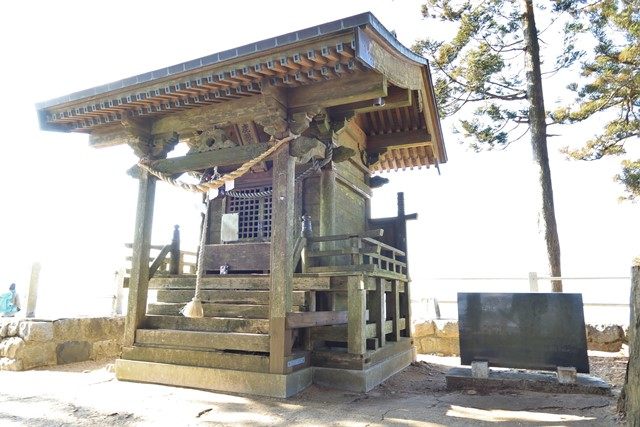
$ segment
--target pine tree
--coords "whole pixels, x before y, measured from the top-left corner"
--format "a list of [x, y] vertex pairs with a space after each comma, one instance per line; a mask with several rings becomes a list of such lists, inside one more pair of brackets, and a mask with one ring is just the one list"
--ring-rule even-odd
[[[576, 2], [559, 2], [557, 6], [572, 13], [578, 23], [582, 23], [582, 28], [593, 36], [597, 44], [592, 57], [582, 64], [582, 77], [588, 81], [584, 85], [572, 84], [568, 88], [577, 92], [577, 102], [575, 106], [558, 109], [551, 116], [558, 122], [571, 123], [580, 122], [595, 116], [603, 118], [606, 122], [601, 132], [586, 142], [583, 147], [576, 149], [562, 149], [570, 158], [582, 160], [596, 160], [606, 156], [620, 156], [626, 153], [625, 144], [632, 142], [638, 143], [640, 135], [640, 3], [636, 0], [593, 0]], [[622, 170], [615, 179], [625, 185], [627, 193], [625, 198], [631, 200], [640, 197], [640, 159], [634, 160], [627, 159], [622, 162]]]
[[[564, 14], [564, 10], [546, 10], [543, 14], [549, 18], [550, 24], [539, 32], [536, 26], [536, 13], [532, 0], [490, 0], [478, 1], [430, 0], [421, 10], [425, 18], [444, 21], [456, 26], [456, 33], [450, 41], [427, 39], [417, 43], [413, 49], [429, 58], [436, 75], [435, 88], [441, 115], [459, 117], [459, 130], [474, 150], [502, 148], [529, 135], [540, 186], [540, 224], [543, 228], [551, 276], [561, 277], [560, 247], [555, 216], [552, 184], [547, 151], [547, 115], [544, 104], [539, 40], [542, 33]], [[573, 44], [576, 33], [567, 21], [561, 51], [556, 55], [554, 68], [549, 74], [570, 66], [582, 55]], [[554, 292], [562, 292], [562, 284], [560, 280], [551, 282]]]

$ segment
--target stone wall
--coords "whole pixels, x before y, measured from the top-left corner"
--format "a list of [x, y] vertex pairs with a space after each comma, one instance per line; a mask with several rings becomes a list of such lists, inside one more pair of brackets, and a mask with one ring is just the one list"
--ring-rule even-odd
[[0, 370], [9, 370], [18, 371], [41, 367], [120, 356], [122, 346], [122, 340], [124, 329], [124, 318], [119, 316], [114, 318], [82, 318], [51, 320], [32, 320], [8, 318], [0, 318]]
[[[417, 352], [423, 354], [434, 354], [446, 356], [459, 356], [459, 338], [458, 325], [456, 320], [432, 320], [417, 324], [415, 324], [414, 339]], [[586, 325], [587, 341], [587, 346], [589, 350], [593, 350], [611, 352], [617, 352], [621, 350], [623, 344], [627, 342], [626, 333], [624, 329], [618, 325]]]

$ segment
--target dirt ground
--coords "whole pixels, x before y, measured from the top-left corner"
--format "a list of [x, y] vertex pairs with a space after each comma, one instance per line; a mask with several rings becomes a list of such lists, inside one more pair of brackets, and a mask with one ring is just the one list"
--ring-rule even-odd
[[446, 392], [444, 374], [450, 367], [459, 363], [459, 359], [420, 355], [418, 361], [368, 393], [352, 393], [315, 386], [288, 400], [216, 393], [190, 389], [116, 381], [109, 365], [114, 361], [90, 362], [24, 372], [0, 372], [0, 426], [135, 426], [142, 425], [165, 426], [237, 425], [248, 426], [303, 426], [328, 425], [349, 427], [356, 426], [431, 426], [502, 425], [581, 425], [606, 426], [620, 423], [614, 410], [626, 367], [626, 358], [621, 355], [614, 357], [604, 354], [590, 354], [592, 373], [610, 382], [613, 387], [612, 395], [550, 394], [511, 390], [483, 395], [475, 392]]

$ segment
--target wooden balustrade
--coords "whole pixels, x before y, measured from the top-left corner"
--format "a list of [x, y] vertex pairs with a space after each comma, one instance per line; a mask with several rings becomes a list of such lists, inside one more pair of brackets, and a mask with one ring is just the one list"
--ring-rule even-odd
[[[352, 271], [375, 272], [385, 272], [403, 276], [407, 275], [406, 253], [380, 241], [375, 237], [381, 237], [383, 230], [372, 230], [361, 234], [350, 234], [314, 237], [307, 237], [309, 250], [305, 252], [304, 264], [307, 272], [339, 272]], [[339, 249], [325, 250], [311, 250], [321, 242], [334, 242], [334, 247], [340, 247]], [[323, 264], [314, 266], [312, 260], [316, 260], [316, 264]], [[339, 242], [343, 242], [341, 246]]]

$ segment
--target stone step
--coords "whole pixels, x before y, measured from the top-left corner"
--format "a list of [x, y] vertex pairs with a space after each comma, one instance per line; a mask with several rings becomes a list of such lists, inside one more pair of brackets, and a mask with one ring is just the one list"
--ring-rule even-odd
[[[268, 319], [269, 315], [269, 305], [263, 305], [241, 304], [240, 305], [207, 303], [203, 303], [204, 317], [227, 317], [253, 319]], [[150, 303], [147, 308], [147, 314], [152, 315], [170, 315], [174, 316], [181, 315], [180, 311], [185, 305], [185, 303]]]
[[193, 331], [212, 332], [235, 332], [261, 334], [268, 334], [269, 328], [269, 323], [268, 319], [251, 319], [241, 318], [219, 317], [188, 318], [181, 315], [151, 315], [146, 317], [143, 326], [146, 329], [164, 329]]
[[162, 347], [175, 347], [184, 349], [215, 350], [236, 350], [254, 352], [269, 352], [269, 335], [263, 334], [239, 333], [209, 332], [172, 330], [164, 329], [138, 329], [136, 332], [135, 345], [146, 345]]
[[252, 372], [269, 372], [269, 358], [265, 355], [234, 353], [212, 350], [214, 351], [191, 350], [176, 348], [145, 346], [134, 346], [132, 347], [124, 347], [122, 353], [123, 359], [147, 362], [151, 362], [212, 368], [229, 369]]
[[[234, 304], [248, 304], [269, 305], [269, 291], [253, 290], [249, 291], [245, 290], [201, 290], [201, 300], [204, 302]], [[157, 301], [169, 303], [187, 303], [194, 297], [194, 291], [190, 290], [160, 289], [157, 292]], [[292, 301], [293, 305], [304, 305], [304, 291], [294, 291], [292, 294]]]
[[[202, 278], [202, 289], [221, 290], [268, 290], [270, 286], [270, 279], [269, 275], [213, 275]], [[163, 277], [154, 277], [150, 279], [149, 287], [152, 289], [195, 289], [195, 275], [179, 275], [181, 276]], [[306, 275], [298, 275], [293, 277], [293, 290], [328, 290], [330, 287], [330, 277], [326, 276]]]

